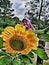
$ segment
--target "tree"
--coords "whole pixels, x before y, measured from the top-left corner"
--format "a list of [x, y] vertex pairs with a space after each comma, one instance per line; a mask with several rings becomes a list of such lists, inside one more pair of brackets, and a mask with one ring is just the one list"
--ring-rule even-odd
[[18, 17], [16, 16], [14, 17], [13, 18], [16, 24], [19, 23], [20, 23], [20, 21]]
[[12, 7], [12, 3], [8, 0], [0, 0], [0, 19], [1, 17], [4, 21], [5, 22], [7, 17], [10, 18], [14, 16], [15, 15], [11, 13], [15, 10], [10, 8]]
[[[40, 30], [41, 28], [46, 28], [49, 24], [48, 24], [48, 20], [49, 20], [49, 11], [48, 10], [49, 10], [49, 7], [48, 6], [49, 6], [49, 1], [46, 0], [46, 1], [45, 0], [32, 0], [32, 1], [26, 3], [25, 7], [26, 7], [28, 16], [29, 15], [31, 20], [33, 21], [34, 24], [38, 24], [38, 27]], [[29, 8], [27, 8], [27, 6], [29, 6]], [[29, 9], [29, 8], [31, 8]], [[26, 13], [25, 13], [26, 14]]]

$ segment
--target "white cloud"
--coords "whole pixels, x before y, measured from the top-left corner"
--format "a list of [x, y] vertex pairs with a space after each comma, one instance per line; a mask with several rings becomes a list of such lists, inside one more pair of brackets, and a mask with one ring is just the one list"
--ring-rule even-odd
[[20, 19], [24, 18], [24, 14], [26, 10], [25, 6], [26, 2], [31, 1], [29, 0], [10, 0], [13, 4], [12, 8], [16, 11], [14, 12], [16, 16], [20, 18]]

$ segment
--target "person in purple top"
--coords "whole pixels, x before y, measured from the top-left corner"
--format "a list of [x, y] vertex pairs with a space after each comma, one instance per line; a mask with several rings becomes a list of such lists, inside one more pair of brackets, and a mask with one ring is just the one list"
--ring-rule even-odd
[[25, 29], [30, 29], [31, 28], [34, 32], [35, 29], [33, 25], [32, 25], [30, 20], [25, 18], [22, 20], [22, 25], [23, 25], [27, 28]]

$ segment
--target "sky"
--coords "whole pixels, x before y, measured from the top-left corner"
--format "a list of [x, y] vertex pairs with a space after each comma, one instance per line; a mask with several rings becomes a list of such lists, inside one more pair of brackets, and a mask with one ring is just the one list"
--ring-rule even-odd
[[[25, 4], [30, 1], [33, 1], [31, 0], [9, 0], [13, 3], [12, 7], [14, 10], [14, 12], [13, 12], [15, 15], [16, 16], [21, 20], [24, 18], [24, 14], [26, 11], [26, 9]], [[49, 0], [45, 0], [43, 1], [48, 1], [49, 3]], [[27, 8], [30, 9], [30, 8], [31, 7]]]
[[13, 4], [12, 8], [14, 9], [15, 16], [20, 17], [18, 18], [23, 19], [24, 18], [24, 14], [26, 10], [25, 6], [26, 2], [32, 1], [30, 0], [10, 0]]

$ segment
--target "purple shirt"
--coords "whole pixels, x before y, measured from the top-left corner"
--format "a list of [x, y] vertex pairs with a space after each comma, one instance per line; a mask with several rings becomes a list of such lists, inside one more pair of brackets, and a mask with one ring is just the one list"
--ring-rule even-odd
[[31, 28], [34, 32], [35, 29], [32, 24], [29, 24], [27, 28], [26, 26], [26, 29], [30, 29]]

